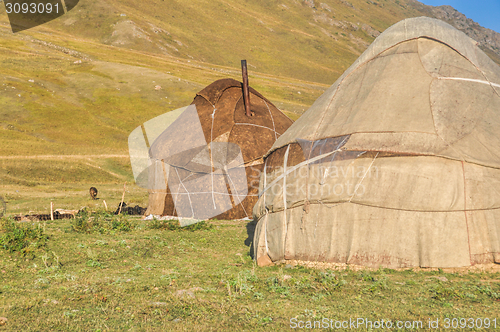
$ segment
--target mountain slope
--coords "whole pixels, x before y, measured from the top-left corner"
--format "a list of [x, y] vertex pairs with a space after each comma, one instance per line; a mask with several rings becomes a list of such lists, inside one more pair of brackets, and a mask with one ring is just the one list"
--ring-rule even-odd
[[444, 21], [448, 23], [466, 34], [471, 38], [477, 41], [482, 49], [495, 61], [500, 64], [500, 34], [490, 29], [485, 28], [481, 26], [476, 22], [462, 14], [452, 7], [447, 5], [435, 7], [425, 5], [417, 1], [413, 1], [408, 3], [414, 8], [427, 16], [433, 17]]
[[359, 56], [381, 31], [404, 18], [425, 15], [445, 20], [500, 55], [500, 34], [484, 28], [449, 7], [436, 7], [426, 6], [414, 0], [383, 0], [377, 1], [355, 0], [285, 0], [276, 1], [218, 0], [163, 1], [159, 0], [138, 3], [137, 0], [89, 0], [82, 3], [62, 18], [48, 24], [51, 28], [108, 45], [166, 55], [231, 67], [237, 66], [240, 59], [246, 58], [253, 70], [279, 76], [330, 84], [333, 77], [337, 77]]
[[89, 0], [81, 3], [66, 15], [37, 29], [50, 28], [107, 45], [165, 55], [171, 55], [218, 65], [234, 67], [243, 57], [247, 59], [253, 70], [274, 75], [330, 84], [333, 77], [339, 76], [373, 40], [379, 32], [396, 22], [406, 17], [419, 15], [419, 12], [408, 6], [402, 6], [383, 0], [379, 2], [355, 0], [351, 1], [326, 0], [322, 2], [290, 0], [277, 1], [215, 0], [166, 1], [154, 0], [138, 4], [137, 0]]

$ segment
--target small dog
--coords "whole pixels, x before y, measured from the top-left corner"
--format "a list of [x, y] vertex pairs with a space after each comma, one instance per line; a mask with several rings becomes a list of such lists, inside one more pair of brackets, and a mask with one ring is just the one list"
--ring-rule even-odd
[[95, 200], [98, 193], [98, 191], [95, 187], [91, 187], [89, 190], [90, 195], [93, 200]]

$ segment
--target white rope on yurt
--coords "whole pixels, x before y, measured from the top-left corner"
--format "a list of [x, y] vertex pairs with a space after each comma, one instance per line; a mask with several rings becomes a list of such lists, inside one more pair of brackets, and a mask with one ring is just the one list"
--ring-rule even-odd
[[275, 136], [275, 140], [277, 140], [277, 136], [275, 124], [273, 116], [271, 111], [266, 101], [264, 99], [264, 103], [265, 103], [268, 110], [270, 114], [273, 125], [273, 129]]
[[268, 185], [259, 193], [259, 198], [263, 193], [268, 190], [285, 176], [291, 173], [297, 169], [305, 165], [307, 165], [316, 161], [322, 159], [335, 153], [339, 151], [343, 151], [341, 149], [337, 149], [337, 150], [332, 151], [312, 158], [307, 160], [287, 169], [286, 172], [275, 179]]
[[373, 159], [370, 165], [365, 173], [359, 182], [356, 186], [353, 193], [348, 202], [350, 203], [355, 195], [359, 187], [366, 176], [369, 173], [372, 166], [379, 154], [379, 152], [377, 152], [377, 153]]
[[[187, 189], [184, 185], [176, 168], [176, 173], [178, 177], [180, 183], [188, 195], [188, 199], [189, 199], [190, 206], [192, 213], [192, 218], [194, 218], [194, 210], [192, 204], [191, 198], [189, 193]], [[176, 196], [176, 200], [177, 202], [177, 198]], [[177, 206], [176, 204], [175, 206]]]
[[214, 175], [213, 177], [214, 170], [213, 157], [212, 153], [212, 149], [211, 145], [213, 141], [213, 133], [214, 121], [215, 113], [217, 109], [213, 105], [214, 110], [212, 114], [211, 115], [212, 120], [211, 131], [211, 136], [209, 145], [210, 155], [211, 174], [212, 194], [212, 198], [214, 209], [214, 210], [217, 209], [215, 201], [214, 192]]
[[[326, 167], [325, 171], [321, 180], [319, 184], [321, 185], [325, 184], [325, 180], [328, 175], [329, 169], [329, 167]], [[345, 143], [349, 138], [349, 136], [346, 136], [337, 146], [336, 150], [339, 150]], [[335, 159], [337, 152], [335, 152], [332, 157], [330, 164], [331, 165]]]
[[287, 184], [286, 183], [287, 167], [288, 159], [289, 155], [290, 145], [288, 145], [284, 156], [283, 171], [284, 174], [283, 179], [283, 186], [282, 190], [283, 198], [284, 209], [283, 218], [284, 225], [283, 230], [284, 228], [283, 237], [283, 252], [284, 254], [286, 249], [286, 245], [287, 225], [287, 214], [286, 216], [287, 208], [287, 193], [286, 188]]
[[[264, 198], [263, 196], [265, 213], [264, 230], [264, 237], [266, 252], [267, 255], [269, 255], [269, 250], [267, 238], [267, 227], [268, 211], [267, 207], [265, 205], [265, 192], [264, 194]], [[264, 180], [264, 185], [263, 185], [265, 188], [267, 181], [267, 173], [266, 175], [267, 169], [267, 158], [264, 165], [264, 176], [263, 174]]]
[[[226, 174], [233, 187], [236, 194], [236, 195], [231, 192], [231, 194], [227, 194], [233, 196], [237, 196], [239, 200], [240, 199], [240, 196], [247, 196], [247, 195], [240, 195], [237, 190], [235, 185], [231, 177], [227, 171], [227, 168], [226, 170]], [[241, 201], [237, 204], [240, 205], [241, 205], [245, 214], [248, 218], [250, 217], [247, 212], [243, 204], [242, 205], [243, 200], [240, 200]]]

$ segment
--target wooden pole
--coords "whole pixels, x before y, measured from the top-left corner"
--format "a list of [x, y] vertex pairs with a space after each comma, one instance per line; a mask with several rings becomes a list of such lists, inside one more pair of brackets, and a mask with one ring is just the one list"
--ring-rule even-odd
[[53, 208], [53, 203], [52, 201], [50, 205], [50, 209], [51, 221], [55, 220], [54, 219]]
[[121, 212], [124, 200], [125, 192], [126, 188], [126, 184], [125, 182], [121, 201], [119, 208], [118, 216]]
[[241, 60], [242, 71], [243, 85], [243, 93], [245, 109], [246, 114], [248, 117], [252, 116], [251, 110], [250, 109], [249, 88], [248, 77], [247, 64], [246, 60]]

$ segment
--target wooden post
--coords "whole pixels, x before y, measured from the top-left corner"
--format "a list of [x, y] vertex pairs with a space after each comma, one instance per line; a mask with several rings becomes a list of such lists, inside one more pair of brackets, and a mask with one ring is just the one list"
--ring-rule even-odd
[[252, 114], [250, 108], [249, 90], [248, 75], [247, 68], [247, 64], [246, 60], [241, 60], [242, 71], [243, 85], [243, 93], [245, 109], [246, 114], [249, 118]]
[[125, 192], [126, 188], [126, 184], [125, 182], [121, 201], [119, 208], [118, 216], [121, 212], [124, 200]]
[[53, 208], [53, 202], [51, 202], [50, 205], [50, 209], [51, 221], [55, 220], [54, 219]]

